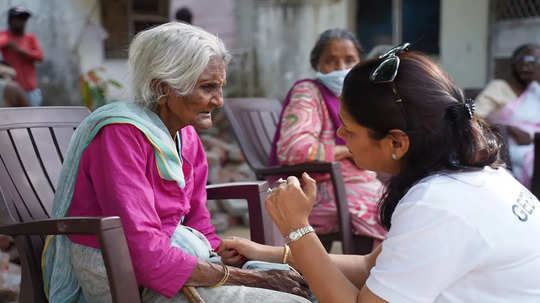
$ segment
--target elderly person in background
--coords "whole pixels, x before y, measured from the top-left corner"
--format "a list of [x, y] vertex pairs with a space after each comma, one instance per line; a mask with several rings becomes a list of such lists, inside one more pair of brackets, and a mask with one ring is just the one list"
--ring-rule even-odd
[[[120, 102], [101, 107], [84, 120], [73, 136], [63, 168], [53, 207], [53, 217], [76, 216], [120, 216], [124, 229], [137, 281], [143, 289], [142, 302], [188, 302], [179, 290], [184, 286], [196, 286], [206, 302], [308, 302], [303, 297], [278, 291], [294, 292], [306, 296], [308, 291], [301, 277], [292, 270], [251, 271], [209, 262], [218, 258], [212, 250], [221, 243], [210, 222], [210, 215], [205, 206], [206, 194], [207, 164], [204, 149], [193, 127], [207, 128], [212, 126], [212, 111], [223, 104], [222, 88], [226, 79], [225, 67], [230, 57], [221, 40], [197, 27], [181, 23], [172, 22], [139, 33], [130, 45], [129, 59], [136, 102]], [[48, 237], [44, 255], [44, 283], [50, 302], [85, 302], [111, 302], [105, 268], [97, 240], [94, 236]]]
[[532, 176], [534, 163], [534, 146], [533, 141], [534, 133], [540, 132], [540, 46], [536, 44], [525, 44], [515, 50], [512, 59], [512, 76], [508, 81], [502, 80], [493, 80], [479, 96], [476, 101], [479, 114], [486, 117], [489, 122], [507, 126], [509, 137], [508, 148], [513, 174], [520, 182], [529, 187]]
[[[295, 83], [286, 97], [272, 148], [270, 163], [289, 165], [313, 161], [339, 161], [346, 188], [351, 221], [354, 234], [364, 235], [380, 240], [384, 239], [385, 232], [377, 220], [377, 204], [383, 187], [375, 172], [360, 169], [354, 165], [350, 152], [336, 133], [341, 124], [338, 114], [339, 101], [344, 77], [353, 66], [360, 62], [363, 51], [361, 46], [353, 34], [343, 29], [331, 29], [322, 33], [311, 52], [310, 61], [312, 67], [316, 72], [316, 79], [304, 79]], [[332, 183], [328, 175], [317, 176], [317, 200], [310, 215], [310, 223], [320, 235], [338, 231], [338, 220]], [[324, 243], [328, 250], [331, 243]]]

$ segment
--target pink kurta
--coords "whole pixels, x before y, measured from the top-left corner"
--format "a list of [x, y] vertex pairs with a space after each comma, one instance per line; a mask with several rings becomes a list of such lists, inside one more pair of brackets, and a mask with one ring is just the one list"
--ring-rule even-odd
[[[162, 179], [159, 174], [152, 145], [136, 127], [128, 124], [112, 124], [101, 129], [83, 153], [78, 172], [72, 202], [67, 216], [120, 216], [138, 283], [143, 286], [169, 297], [177, 293], [186, 281], [197, 264], [197, 258], [184, 253], [181, 249], [170, 246], [170, 239], [181, 218], [185, 215], [184, 224], [198, 230], [206, 236], [214, 249], [221, 242], [210, 222], [210, 215], [205, 206], [206, 198], [207, 163], [204, 150], [197, 134], [191, 125], [181, 129], [183, 169], [186, 185], [182, 190], [176, 182]], [[69, 236], [73, 242], [91, 247], [100, 248], [97, 239], [93, 236]]]
[[[284, 110], [280, 138], [277, 143], [277, 152], [279, 163], [288, 165], [318, 160], [328, 162], [334, 161], [334, 151], [336, 136], [336, 129], [331, 119], [326, 105], [317, 86], [311, 82], [301, 82], [292, 89], [290, 102]], [[350, 159], [340, 160], [341, 170], [346, 187], [349, 209], [354, 233], [371, 236], [383, 240], [386, 232], [379, 224], [378, 220], [377, 203], [382, 193], [382, 185], [374, 172], [358, 169]], [[319, 233], [330, 233], [338, 230], [338, 221], [332, 184], [329, 175], [316, 176], [318, 189], [317, 194], [317, 200], [310, 216], [310, 222]]]

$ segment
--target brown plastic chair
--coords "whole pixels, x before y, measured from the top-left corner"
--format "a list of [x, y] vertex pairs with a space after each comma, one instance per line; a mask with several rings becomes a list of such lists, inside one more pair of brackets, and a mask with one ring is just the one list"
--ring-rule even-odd
[[533, 175], [531, 181], [531, 191], [539, 200], [540, 198], [540, 133], [536, 133], [534, 137], [534, 160]]
[[[98, 237], [106, 266], [113, 302], [140, 302], [139, 291], [121, 223], [119, 217], [77, 217], [50, 219], [52, 203], [64, 156], [75, 127], [90, 113], [86, 107], [36, 107], [34, 108], [8, 108], [0, 109], [0, 209], [3, 224], [11, 224], [0, 226], [0, 233], [13, 236], [20, 256], [22, 269], [22, 278], [19, 302], [47, 302], [43, 289], [41, 266], [41, 257], [45, 236], [52, 234], [92, 234]], [[250, 217], [251, 237], [256, 242], [273, 244], [272, 223], [270, 219], [262, 210], [268, 187], [266, 182], [247, 182], [207, 186], [208, 199], [247, 199]]]
[[331, 247], [331, 243], [336, 240], [342, 241], [343, 254], [365, 254], [371, 251], [373, 243], [373, 239], [369, 237], [353, 235], [344, 183], [342, 177], [339, 163], [317, 162], [312, 162], [289, 166], [269, 166], [269, 157], [274, 136], [282, 107], [281, 103], [276, 99], [253, 98], [237, 98], [235, 99], [227, 99], [224, 103], [224, 111], [231, 125], [236, 138], [250, 166], [258, 178], [262, 180], [266, 177], [284, 175], [300, 175], [304, 172], [313, 173], [330, 173], [332, 181], [338, 213], [340, 232], [332, 234], [318, 235], [327, 250]]

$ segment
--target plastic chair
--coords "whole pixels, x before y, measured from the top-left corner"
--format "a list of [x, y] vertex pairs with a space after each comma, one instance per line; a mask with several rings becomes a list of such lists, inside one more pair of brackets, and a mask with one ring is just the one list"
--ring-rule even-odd
[[281, 103], [274, 99], [252, 98], [225, 99], [223, 111], [230, 122], [235, 136], [251, 168], [260, 180], [270, 176], [291, 175], [300, 176], [303, 172], [314, 173], [329, 173], [333, 184], [340, 229], [338, 233], [330, 234], [317, 234], [327, 250], [331, 247], [331, 243], [336, 240], [341, 240], [343, 252], [347, 254], [368, 254], [372, 249], [373, 239], [369, 237], [353, 235], [345, 188], [340, 169], [339, 163], [317, 162], [311, 162], [288, 166], [269, 166], [269, 157], [273, 139], [282, 107]]
[[[19, 302], [47, 302], [43, 289], [41, 266], [41, 257], [45, 236], [53, 234], [92, 234], [98, 237], [107, 271], [113, 302], [140, 302], [140, 295], [122, 226], [119, 217], [73, 217], [58, 219], [50, 219], [52, 203], [63, 160], [71, 137], [76, 127], [90, 113], [86, 107], [35, 107], [33, 108], [0, 108], [0, 212], [3, 224], [10, 224], [0, 226], [0, 233], [13, 236], [20, 256], [22, 271], [22, 278]], [[208, 199], [247, 199], [250, 217], [251, 239], [257, 242], [275, 244], [271, 241], [273, 224], [268, 216], [262, 210], [268, 187], [266, 182], [247, 182], [212, 185], [207, 187]]]

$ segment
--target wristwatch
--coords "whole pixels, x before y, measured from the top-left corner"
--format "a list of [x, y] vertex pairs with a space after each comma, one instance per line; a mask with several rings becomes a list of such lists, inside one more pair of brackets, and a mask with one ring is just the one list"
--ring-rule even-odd
[[315, 232], [314, 228], [312, 226], [308, 225], [291, 231], [287, 237], [286, 235], [286, 240], [287, 244], [288, 244], [301, 238], [307, 234], [313, 232]]

